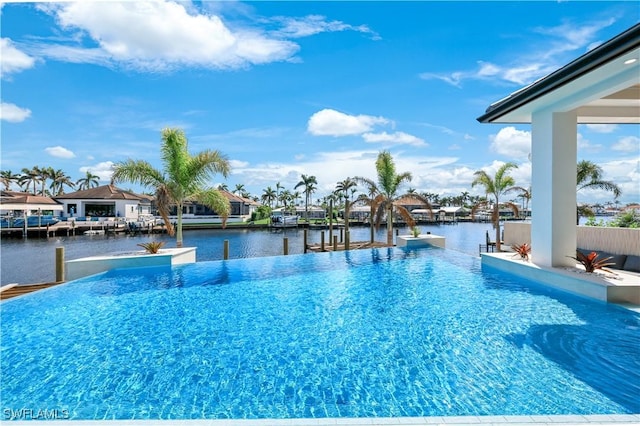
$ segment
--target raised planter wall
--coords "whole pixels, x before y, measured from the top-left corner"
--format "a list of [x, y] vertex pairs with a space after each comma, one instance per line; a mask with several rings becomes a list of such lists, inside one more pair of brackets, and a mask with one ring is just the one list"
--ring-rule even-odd
[[148, 254], [143, 251], [133, 252], [130, 254], [120, 254], [88, 257], [79, 259], [71, 260], [65, 262], [66, 280], [72, 280], [103, 272], [114, 269], [156, 266], [170, 266], [196, 262], [196, 247], [188, 247], [186, 248], [180, 248], [162, 249], [158, 254]]
[[[577, 226], [576, 246], [580, 248], [602, 251], [614, 254], [636, 255], [640, 256], [640, 229], [636, 228], [620, 228], [608, 227], [586, 226]], [[506, 222], [504, 225], [504, 245], [509, 246], [516, 244], [531, 243], [531, 224], [524, 222]]]
[[445, 248], [445, 237], [435, 235], [427, 234], [420, 234], [417, 238], [409, 235], [397, 236], [396, 241], [396, 246], [399, 247], [416, 248], [428, 246], [430, 245]]

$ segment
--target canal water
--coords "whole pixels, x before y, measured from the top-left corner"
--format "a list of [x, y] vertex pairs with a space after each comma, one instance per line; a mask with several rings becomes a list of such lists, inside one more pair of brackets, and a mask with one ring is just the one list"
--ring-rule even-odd
[[[0, 257], [1, 285], [12, 283], [28, 284], [55, 281], [55, 252], [57, 247], [64, 247], [66, 260], [126, 251], [143, 250], [137, 244], [158, 240], [167, 242], [166, 247], [175, 247], [175, 239], [163, 234], [129, 236], [127, 235], [82, 235], [67, 237], [61, 237], [18, 239], [3, 238], [0, 247]], [[275, 232], [265, 229], [188, 230], [183, 235], [185, 247], [197, 247], [196, 256], [198, 262], [222, 260], [224, 240], [229, 240], [229, 258], [241, 258], [283, 255], [283, 238], [288, 238], [289, 254], [303, 254], [303, 230], [291, 228]], [[460, 223], [456, 225], [420, 225], [421, 233], [429, 233], [446, 237], [446, 248], [477, 256], [479, 245], [485, 243], [487, 230], [493, 238], [492, 225], [487, 223]], [[350, 231], [351, 241], [368, 241], [370, 233], [369, 227], [351, 227]], [[309, 230], [309, 243], [320, 243], [322, 230]], [[386, 229], [381, 227], [375, 234], [375, 241], [386, 242]], [[409, 234], [408, 228], [399, 228], [400, 236]], [[325, 241], [329, 244], [328, 230], [325, 230]], [[333, 235], [339, 235], [335, 229]]]

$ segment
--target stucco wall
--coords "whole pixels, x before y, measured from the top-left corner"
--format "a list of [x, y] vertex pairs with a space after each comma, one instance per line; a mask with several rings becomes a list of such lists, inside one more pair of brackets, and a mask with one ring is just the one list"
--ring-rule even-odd
[[[577, 226], [577, 247], [588, 249], [608, 252], [613, 254], [640, 255], [640, 229], [634, 228], [622, 228], [587, 226]], [[515, 244], [531, 243], [530, 228], [530, 223], [516, 222], [506, 222], [504, 225], [504, 245], [509, 246]], [[531, 250], [535, 250], [534, 246]]]

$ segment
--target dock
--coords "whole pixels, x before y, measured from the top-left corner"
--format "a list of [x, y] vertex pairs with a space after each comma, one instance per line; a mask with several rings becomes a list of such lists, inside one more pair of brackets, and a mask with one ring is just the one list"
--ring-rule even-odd
[[25, 285], [15, 284], [10, 284], [0, 287], [0, 300], [4, 300], [19, 296], [58, 285], [65, 283], [63, 282], [54, 282], [50, 283], [30, 284]]
[[0, 228], [0, 234], [4, 237], [25, 238], [36, 237], [73, 236], [78, 235], [117, 234], [121, 233], [132, 234], [141, 234], [162, 233], [166, 232], [166, 227], [162, 224], [149, 224], [145, 226], [137, 225], [133, 223], [105, 221], [101, 222], [89, 221], [78, 222], [74, 221], [64, 221], [52, 225], [23, 227]]

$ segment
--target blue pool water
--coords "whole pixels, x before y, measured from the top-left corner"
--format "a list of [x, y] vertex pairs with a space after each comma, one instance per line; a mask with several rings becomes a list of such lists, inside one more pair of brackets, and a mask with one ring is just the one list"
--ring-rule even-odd
[[145, 268], [113, 271], [1, 303], [1, 408], [65, 409], [73, 419], [173, 419], [579, 414], [640, 413], [640, 315], [615, 306], [559, 292], [482, 266], [477, 258], [442, 249], [384, 249], [204, 262], [173, 268]]

